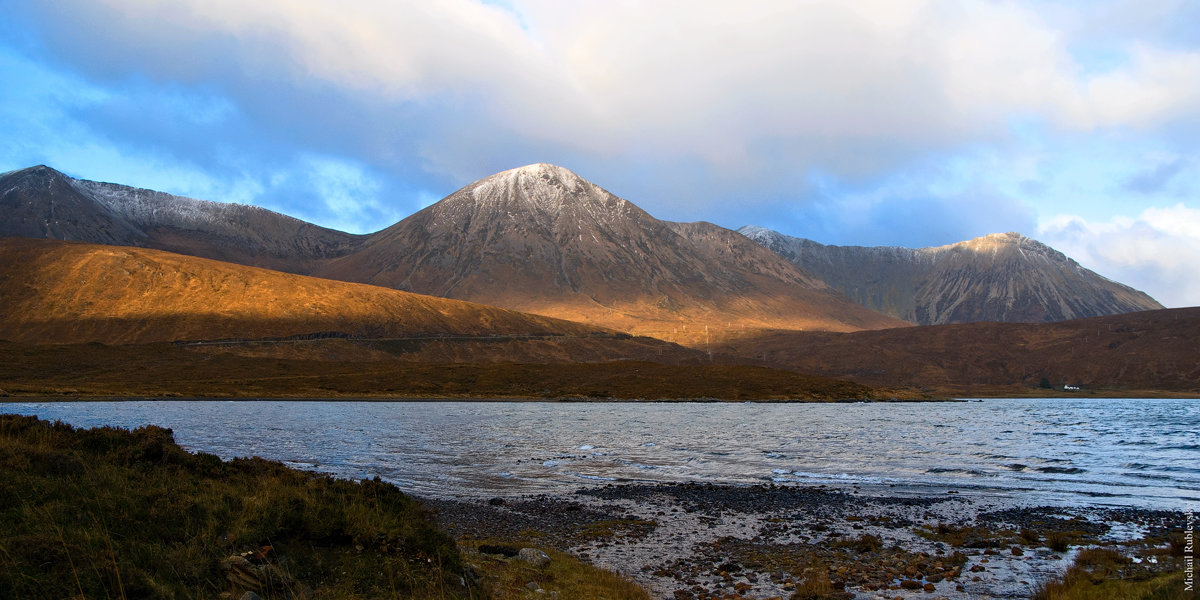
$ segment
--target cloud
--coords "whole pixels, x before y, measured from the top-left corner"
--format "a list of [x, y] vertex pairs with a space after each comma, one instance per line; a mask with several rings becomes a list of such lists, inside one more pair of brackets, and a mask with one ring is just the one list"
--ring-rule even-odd
[[[363, 166], [347, 160], [328, 156], [302, 156], [296, 168], [290, 171], [278, 173], [272, 180], [275, 196], [287, 196], [285, 209], [289, 207], [294, 216], [332, 228], [353, 233], [370, 233], [398, 221], [407, 214], [381, 200], [378, 195], [384, 188], [383, 183]], [[298, 204], [296, 196], [304, 197], [308, 200]]]
[[1152, 166], [1128, 178], [1125, 182], [1125, 189], [1143, 194], [1160, 192], [1167, 188], [1171, 181], [1189, 166], [1189, 162], [1178, 155], [1160, 159]]
[[1039, 235], [1043, 241], [1057, 248], [1098, 273], [1144, 291], [1168, 307], [1200, 306], [1200, 231], [1200, 210], [1178, 204], [1168, 207], [1148, 208], [1136, 217], [1119, 217], [1108, 221], [1094, 222], [1073, 215], [1060, 215], [1041, 225]]
[[[116, 73], [135, 65], [158, 77], [196, 81], [237, 79], [244, 93], [331, 88], [348, 97], [403, 106], [411, 113], [459, 116], [468, 127], [432, 132], [451, 141], [425, 140], [422, 154], [433, 168], [457, 173], [455, 136], [478, 142], [480, 128], [494, 136], [489, 151], [502, 153], [506, 135], [599, 157], [620, 155], [633, 147], [651, 155], [689, 154], [722, 171], [753, 171], [763, 149], [786, 153], [796, 163], [850, 176], [893, 165], [915, 149], [947, 147], [978, 136], [1002, 135], [1012, 111], [1035, 112], [1076, 128], [1154, 124], [1194, 112], [1200, 80], [1200, 54], [1141, 45], [1131, 48], [1128, 65], [1092, 76], [1081, 73], [1063, 36], [1028, 6], [987, 2], [938, 3], [916, 0], [877, 2], [760, 2], [734, 9], [726, 2], [518, 2], [511, 10], [464, 0], [404, 3], [366, 0], [349, 4], [304, 0], [139, 2], [134, 0], [61, 0], [44, 4], [60, 27], [60, 46], [96, 71]], [[84, 39], [63, 40], [83, 23], [104, 23]]]

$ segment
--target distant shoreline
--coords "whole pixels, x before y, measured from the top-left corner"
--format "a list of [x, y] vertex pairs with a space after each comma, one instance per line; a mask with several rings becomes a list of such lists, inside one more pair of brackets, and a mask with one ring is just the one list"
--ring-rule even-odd
[[1080, 393], [1057, 395], [1016, 394], [998, 395], [970, 395], [940, 396], [924, 398], [846, 399], [729, 399], [707, 397], [689, 398], [637, 398], [498, 396], [306, 396], [203, 396], [135, 395], [27, 394], [0, 396], [0, 403], [43, 402], [134, 402], [157, 401], [184, 402], [210, 402], [214, 401], [247, 402], [285, 401], [292, 402], [405, 402], [422, 403], [431, 402], [594, 403], [684, 403], [739, 404], [743, 403], [766, 404], [873, 403], [929, 403], [952, 402], [963, 403], [988, 400], [1025, 399], [1065, 400], [1080, 399], [1200, 399], [1198, 393], [1148, 390], [1126, 390], [1110, 394]]
[[653, 398], [539, 397], [449, 396], [445, 397], [365, 396], [326, 397], [217, 396], [120, 395], [14, 395], [0, 397], [0, 403], [37, 402], [142, 402], [146, 401], [211, 402], [215, 401], [248, 402], [282, 401], [295, 402], [464, 402], [595, 403], [684, 403], [738, 404], [749, 403], [774, 404], [871, 403], [918, 403], [941, 402], [966, 402], [970, 399], [956, 398], [831, 399], [763, 399], [759, 400], [706, 398]]

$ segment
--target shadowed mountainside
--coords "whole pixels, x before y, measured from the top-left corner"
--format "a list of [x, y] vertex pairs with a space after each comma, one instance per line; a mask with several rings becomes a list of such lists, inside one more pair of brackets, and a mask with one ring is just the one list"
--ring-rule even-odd
[[328, 229], [258, 207], [239, 204], [204, 201], [115, 184], [75, 179], [46, 166], [37, 166], [0, 175], [0, 236], [19, 236], [151, 248], [241, 264], [307, 274], [325, 260], [348, 253], [362, 243], [365, 237]]
[[1082, 385], [1085, 392], [1119, 393], [1119, 389], [1200, 392], [1200, 307], [1139, 312], [1050, 323], [971, 323], [845, 333], [811, 332], [776, 332], [742, 338], [720, 346], [717, 350], [779, 367], [855, 381], [874, 386], [914, 386], [946, 394], [997, 394], [1030, 393], [1045, 379], [1060, 390], [1063, 384]]
[[361, 249], [326, 264], [316, 274], [334, 279], [365, 282], [432, 295], [470, 300], [699, 345], [728, 331], [765, 328], [856, 330], [909, 325], [849, 302], [818, 279], [732, 231], [706, 223], [674, 223], [661, 221], [566, 169], [551, 165], [537, 164], [500, 173], [471, 184], [369, 239]]
[[946, 246], [927, 248], [830, 246], [757, 227], [743, 227], [738, 231], [812, 273], [863, 306], [921, 325], [991, 321], [1014, 322], [1048, 322], [1164, 308], [1148, 295], [1098, 275], [1046, 245], [1016, 233], [994, 234]]

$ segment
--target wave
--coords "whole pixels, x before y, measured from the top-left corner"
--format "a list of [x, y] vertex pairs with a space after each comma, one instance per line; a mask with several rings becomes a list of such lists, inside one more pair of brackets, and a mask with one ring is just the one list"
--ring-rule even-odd
[[1053, 474], [1077, 474], [1086, 473], [1088, 470], [1077, 467], [1062, 467], [1047, 466], [1043, 467], [1037, 467], [1035, 470], [1042, 473]]
[[977, 476], [994, 476], [994, 474], [975, 469], [944, 467], [934, 467], [926, 470], [926, 474], [941, 474], [956, 473]]
[[576, 473], [571, 474], [578, 478], [597, 481], [608, 481], [612, 482], [621, 481], [620, 479], [616, 478], [591, 475]]

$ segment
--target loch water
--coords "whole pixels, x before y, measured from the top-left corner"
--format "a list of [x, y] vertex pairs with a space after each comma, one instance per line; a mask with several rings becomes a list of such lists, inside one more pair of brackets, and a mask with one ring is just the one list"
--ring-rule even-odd
[[438, 497], [480, 497], [568, 493], [582, 486], [643, 482], [847, 486], [887, 494], [956, 493], [1002, 495], [1032, 504], [1125, 506], [1177, 510], [1200, 502], [1200, 399], [999, 399], [938, 403], [855, 403], [819, 404], [286, 401], [202, 401], [38, 402], [0, 403], [0, 412], [32, 415], [81, 427], [112, 426], [132, 428], [150, 424], [171, 428], [182, 447], [223, 457], [258, 456], [349, 478], [381, 477], [416, 495]]

